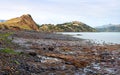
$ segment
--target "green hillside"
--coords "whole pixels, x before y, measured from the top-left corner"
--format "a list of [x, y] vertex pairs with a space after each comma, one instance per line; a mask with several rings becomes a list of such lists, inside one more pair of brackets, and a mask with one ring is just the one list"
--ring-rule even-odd
[[54, 25], [52, 24], [44, 24], [39, 27], [39, 31], [48, 32], [92, 32], [97, 31], [95, 29], [81, 22], [75, 21], [71, 22], [69, 22], [61, 24]]

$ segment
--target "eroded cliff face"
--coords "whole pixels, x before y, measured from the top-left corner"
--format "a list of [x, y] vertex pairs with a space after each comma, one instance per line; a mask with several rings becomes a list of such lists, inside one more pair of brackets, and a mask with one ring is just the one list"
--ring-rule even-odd
[[32, 19], [31, 15], [27, 14], [25, 15], [23, 15], [19, 17], [13, 18], [4, 22], [0, 23], [0, 29], [6, 29], [19, 30], [34, 30], [38, 31], [38, 27], [34, 20]]

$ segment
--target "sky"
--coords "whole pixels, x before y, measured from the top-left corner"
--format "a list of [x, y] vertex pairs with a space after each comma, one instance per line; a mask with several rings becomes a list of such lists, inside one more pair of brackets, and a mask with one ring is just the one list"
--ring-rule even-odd
[[103, 25], [112, 24], [120, 24], [120, 0], [1, 0], [0, 3], [0, 19], [6, 20], [14, 17], [18, 17], [24, 14], [30, 14], [32, 16], [36, 23], [41, 24], [50, 24], [48, 23], [55, 24], [60, 24], [65, 22], [78, 21], [82, 22], [90, 26], [94, 27]]

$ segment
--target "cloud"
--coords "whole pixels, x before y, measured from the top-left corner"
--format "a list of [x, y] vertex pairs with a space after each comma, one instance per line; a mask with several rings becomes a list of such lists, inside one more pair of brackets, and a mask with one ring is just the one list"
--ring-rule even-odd
[[100, 25], [107, 23], [111, 21], [112, 22], [119, 22], [118, 20], [120, 16], [119, 14], [120, 12], [120, 0], [34, 0], [36, 1], [28, 0], [14, 0], [10, 1], [6, 0], [2, 0], [0, 3], [0, 10], [2, 10], [0, 16], [1, 19], [3, 17], [7, 19], [10, 18], [17, 16], [19, 16], [27, 13], [32, 15], [37, 22], [42, 23], [59, 23], [68, 21], [77, 20], [82, 21], [88, 24], [93, 25]]
[[118, 0], [105, 0], [107, 1], [99, 0], [95, 1], [97, 0], [79, 0], [81, 1], [75, 0], [45, 0], [51, 3], [48, 3], [44, 4], [44, 3], [39, 5], [39, 8], [37, 8], [37, 6], [33, 9], [35, 9], [39, 11], [40, 9], [41, 13], [43, 11], [51, 13], [59, 14], [64, 15], [73, 15], [78, 16], [76, 15], [83, 16], [90, 16], [101, 17], [106, 15], [110, 12], [115, 12], [119, 9], [120, 9], [119, 7], [120, 3], [119, 5], [120, 0], [118, 3]]

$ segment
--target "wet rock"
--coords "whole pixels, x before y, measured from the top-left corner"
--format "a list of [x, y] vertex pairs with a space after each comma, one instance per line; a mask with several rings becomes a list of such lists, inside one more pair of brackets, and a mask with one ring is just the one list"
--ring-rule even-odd
[[49, 47], [48, 49], [49, 51], [53, 51], [55, 49], [53, 47]]
[[33, 52], [29, 52], [29, 55], [34, 56], [32, 57], [37, 56], [37, 53]]

